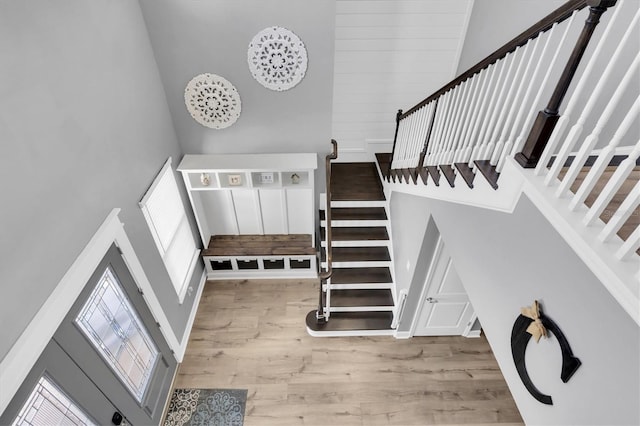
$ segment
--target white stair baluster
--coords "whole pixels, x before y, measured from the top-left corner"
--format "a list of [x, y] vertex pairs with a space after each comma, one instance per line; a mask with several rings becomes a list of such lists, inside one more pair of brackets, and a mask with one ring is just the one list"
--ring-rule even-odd
[[[481, 140], [480, 148], [472, 160], [478, 160], [485, 159], [487, 152], [487, 147], [491, 141], [493, 131], [497, 121], [501, 107], [499, 104], [499, 100], [503, 99], [509, 82], [509, 77], [513, 68], [515, 52], [510, 52], [505, 56], [503, 68], [497, 85], [492, 96], [489, 109], [490, 113], [490, 119], [486, 121], [485, 126], [483, 126], [484, 131]], [[475, 164], [473, 166], [475, 169]]]
[[468, 79], [469, 83], [469, 88], [468, 93], [464, 101], [464, 104], [459, 123], [455, 135], [454, 134], [455, 148], [451, 162], [453, 163], [460, 162], [464, 148], [464, 142], [463, 135], [468, 131], [470, 120], [470, 112], [477, 89], [477, 82], [479, 79], [479, 75], [474, 75], [472, 78]]
[[488, 159], [490, 160], [497, 145], [501, 138], [500, 135], [505, 134], [502, 139], [506, 138], [507, 129], [505, 123], [506, 118], [511, 115], [509, 112], [513, 98], [517, 89], [516, 80], [521, 70], [524, 56], [523, 52], [526, 50], [519, 46], [514, 52], [512, 61], [499, 98], [495, 124], [494, 125], [492, 134], [481, 159]]
[[[602, 130], [612, 116], [615, 109], [621, 100], [631, 82], [635, 80], [635, 73], [640, 63], [640, 53], [639, 53], [628, 70], [601, 114], [591, 134], [586, 138], [575, 157], [572, 163], [555, 193], [556, 197], [561, 198], [568, 191], [599, 139], [600, 134]], [[553, 167], [558, 168], [555, 161]], [[626, 134], [627, 126], [624, 130]]]
[[526, 69], [529, 67], [534, 52], [530, 46], [538, 44], [530, 39], [523, 48], [520, 61], [514, 77], [512, 81], [511, 86], [503, 112], [506, 117], [504, 124], [501, 125], [502, 131], [493, 151], [489, 164], [496, 166], [505, 146], [508, 135], [517, 112], [517, 102], [522, 94], [525, 84]]
[[[583, 222], [587, 226], [592, 224], [600, 216], [627, 178], [635, 166], [636, 161], [640, 154], [640, 140], [630, 154], [617, 168], [593, 204], [584, 217]], [[617, 210], [619, 211], [622, 209], [622, 205]]]
[[491, 64], [485, 71], [487, 75], [483, 82], [480, 94], [478, 107], [475, 111], [473, 129], [468, 136], [468, 142], [464, 154], [463, 161], [467, 162], [469, 167], [472, 165], [472, 153], [478, 140], [478, 135], [481, 129], [480, 125], [484, 120], [486, 109], [489, 99], [488, 93], [491, 87], [493, 87], [494, 79], [497, 73], [496, 72], [497, 68], [495, 64]]
[[623, 261], [628, 260], [635, 255], [636, 251], [640, 248], [640, 227], [637, 227], [622, 245], [615, 253], [616, 258]]
[[418, 167], [419, 165], [420, 154], [423, 148], [428, 124], [429, 120], [429, 112], [431, 111], [431, 107], [432, 103], [427, 103], [421, 110], [421, 114], [419, 124], [419, 128], [414, 145], [413, 151], [413, 155], [411, 167]]
[[640, 181], [638, 181], [634, 187], [616, 211], [598, 236], [598, 239], [602, 242], [606, 242], [610, 240], [634, 212], [634, 211], [640, 204]]
[[611, 140], [608, 146], [600, 152], [595, 163], [590, 168], [589, 172], [576, 193], [573, 197], [569, 205], [569, 209], [573, 211], [584, 202], [593, 189], [615, 153], [615, 149], [628, 131], [640, 112], [640, 96], [639, 96], [622, 121]]
[[445, 95], [441, 95], [437, 101], [436, 114], [434, 118], [435, 121], [427, 148], [427, 153], [424, 160], [424, 165], [428, 165], [430, 166], [435, 164], [435, 154], [439, 142], [438, 137], [443, 121], [443, 110], [446, 106], [446, 102]]
[[453, 94], [451, 111], [447, 118], [446, 126], [444, 134], [444, 142], [442, 150], [439, 157], [439, 164], [448, 164], [448, 156], [452, 141], [453, 128], [456, 121], [461, 102], [461, 98], [464, 93], [464, 83], [462, 83], [452, 89]]
[[468, 167], [475, 167], [473, 161], [477, 159], [478, 153], [483, 145], [482, 144], [490, 119], [494, 101], [497, 96], [500, 83], [505, 67], [506, 57], [496, 62], [489, 89], [493, 93], [489, 96], [488, 91], [483, 102], [482, 111], [482, 118], [478, 120], [478, 124], [482, 123], [477, 132], [474, 129], [473, 142], [473, 146], [468, 161]]
[[476, 82], [468, 116], [468, 122], [462, 135], [461, 136], [462, 143], [461, 148], [459, 151], [459, 155], [456, 159], [456, 162], [466, 162], [466, 154], [468, 150], [470, 151], [469, 147], [471, 139], [471, 134], [479, 114], [479, 108], [484, 88], [484, 84], [490, 74], [489, 68], [485, 68], [473, 77]]
[[436, 143], [434, 147], [434, 151], [432, 152], [433, 158], [433, 165], [438, 165], [443, 147], [444, 143], [444, 132], [446, 125], [450, 112], [452, 102], [452, 98], [453, 94], [451, 90], [443, 94], [444, 100], [441, 111], [441, 119], [440, 124], [436, 138]]

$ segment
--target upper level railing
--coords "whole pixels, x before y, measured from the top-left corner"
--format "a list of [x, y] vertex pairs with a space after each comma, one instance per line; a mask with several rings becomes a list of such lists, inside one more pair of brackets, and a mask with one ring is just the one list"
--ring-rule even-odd
[[569, 88], [601, 15], [610, 7], [616, 4], [615, 0], [572, 0], [516, 37], [454, 80], [404, 113], [398, 112], [391, 169], [429, 169], [429, 173], [456, 169], [464, 176], [472, 175], [479, 164], [489, 165], [497, 173], [501, 171], [507, 156], [515, 156], [524, 167], [534, 167], [559, 117], [559, 108]]
[[601, 1], [590, 0], [569, 2], [453, 81], [405, 113], [398, 113], [394, 153], [389, 175], [408, 175], [410, 170], [437, 181], [441, 172], [449, 179], [456, 168], [469, 184], [477, 170], [494, 178], [494, 189], [505, 164], [509, 161], [509, 171], [516, 172], [526, 191], [557, 230], [588, 265], [622, 307], [640, 324], [640, 286], [637, 257], [640, 252], [640, 64], [640, 0]]

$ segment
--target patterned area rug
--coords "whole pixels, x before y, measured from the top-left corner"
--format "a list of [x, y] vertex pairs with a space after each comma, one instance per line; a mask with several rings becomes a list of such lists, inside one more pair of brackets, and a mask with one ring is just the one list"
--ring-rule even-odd
[[242, 426], [244, 422], [244, 415], [246, 404], [247, 390], [227, 389], [176, 389], [172, 396], [164, 426], [181, 426], [185, 425], [194, 426]]

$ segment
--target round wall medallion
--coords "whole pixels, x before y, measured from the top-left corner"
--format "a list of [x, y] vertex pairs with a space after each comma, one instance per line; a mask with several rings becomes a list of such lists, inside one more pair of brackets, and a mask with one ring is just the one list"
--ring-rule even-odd
[[218, 75], [206, 73], [194, 77], [187, 85], [185, 92], [185, 103], [188, 110], [192, 117], [199, 123], [206, 127], [217, 129], [221, 129], [231, 126], [239, 117], [241, 110], [241, 101], [237, 89], [226, 79]]
[[297, 85], [304, 77], [307, 67], [307, 53], [303, 42], [290, 30], [280, 27], [268, 27], [256, 34], [249, 45], [248, 52], [248, 64], [253, 77], [266, 88], [277, 91], [287, 90]]

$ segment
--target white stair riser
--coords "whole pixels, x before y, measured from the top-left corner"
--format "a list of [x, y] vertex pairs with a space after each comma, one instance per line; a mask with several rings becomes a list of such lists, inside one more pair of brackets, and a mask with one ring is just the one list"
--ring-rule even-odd
[[[332, 247], [369, 247], [382, 246], [391, 247], [391, 243], [390, 240], [352, 240], [338, 241], [334, 240], [332, 243]], [[321, 245], [322, 247], [326, 247], [326, 241], [322, 240]]]
[[370, 312], [391, 311], [395, 310], [393, 306], [360, 306], [344, 307], [340, 307], [332, 306], [330, 308], [330, 312]]
[[360, 330], [338, 331], [315, 331], [307, 328], [307, 332], [313, 337], [344, 337], [367, 336], [392, 336], [395, 334], [395, 330], [391, 329], [387, 330]]
[[[331, 208], [342, 208], [346, 207], [351, 208], [356, 208], [363, 207], [361, 208], [370, 207], [387, 207], [387, 201], [383, 200], [379, 201], [331, 201]], [[325, 206], [322, 202], [321, 206], [321, 210], [325, 210]]]
[[[333, 261], [332, 264], [333, 268], [361, 268], [384, 267], [391, 267], [391, 261], [359, 261], [343, 262], [339, 262]], [[325, 270], [328, 267], [326, 261], [322, 262], [322, 266]]]
[[[348, 284], [330, 284], [332, 290], [346, 290], [350, 289], [357, 290], [368, 290], [383, 289], [387, 289], [391, 290], [393, 286], [392, 287], [392, 283], [352, 283]], [[326, 291], [327, 284], [323, 284], [323, 290]]]
[[[332, 220], [332, 228], [341, 227], [385, 227], [389, 221], [385, 220]], [[320, 220], [321, 227], [326, 228], [326, 220]]]

